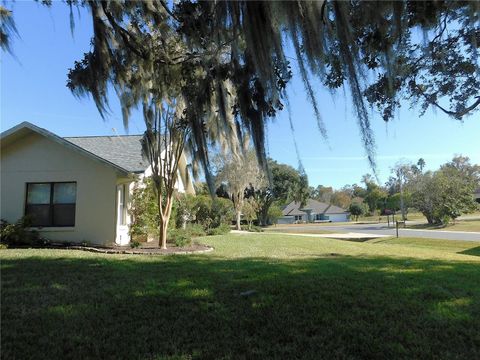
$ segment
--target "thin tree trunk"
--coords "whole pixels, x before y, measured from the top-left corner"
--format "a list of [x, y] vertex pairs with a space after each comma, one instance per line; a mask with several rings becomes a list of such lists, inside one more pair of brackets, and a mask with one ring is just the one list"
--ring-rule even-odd
[[236, 228], [237, 230], [241, 230], [241, 212], [242, 211], [238, 210], [236, 212]]
[[163, 250], [167, 248], [167, 235], [169, 222], [171, 214], [171, 212], [173, 201], [172, 196], [169, 196], [166, 200], [166, 206], [164, 210], [164, 214], [160, 219], [160, 233], [159, 244]]
[[167, 237], [167, 232], [168, 226], [165, 222], [165, 221], [162, 216], [162, 218], [160, 220], [159, 242], [159, 246], [163, 249], [167, 249], [166, 243]]

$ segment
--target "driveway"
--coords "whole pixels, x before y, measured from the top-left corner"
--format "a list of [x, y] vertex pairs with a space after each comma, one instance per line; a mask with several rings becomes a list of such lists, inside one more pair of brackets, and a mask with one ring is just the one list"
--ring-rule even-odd
[[[297, 230], [301, 232], [308, 229], [310, 233], [313, 229], [333, 231], [374, 234], [396, 236], [395, 229], [394, 227], [388, 228], [386, 224], [353, 224], [323, 225], [314, 225], [312, 224], [303, 226], [299, 225], [295, 226], [286, 226], [280, 225], [275, 227], [275, 231], [281, 231], [282, 229]], [[480, 232], [443, 231], [433, 230], [429, 230], [407, 229], [399, 228], [399, 237], [412, 237], [429, 238], [453, 240], [458, 240], [480, 242]]]

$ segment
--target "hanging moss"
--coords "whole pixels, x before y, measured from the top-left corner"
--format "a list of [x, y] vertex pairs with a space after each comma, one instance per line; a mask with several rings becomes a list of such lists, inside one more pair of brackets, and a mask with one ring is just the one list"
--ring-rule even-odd
[[[321, 102], [313, 88], [312, 75], [332, 90], [346, 86], [349, 90], [361, 138], [371, 167], [375, 170], [375, 146], [368, 106], [372, 105], [386, 121], [393, 117], [401, 98], [410, 100], [424, 111], [429, 107], [434, 107], [459, 120], [475, 111], [480, 103], [480, 73], [478, 62], [480, 2], [436, 1], [250, 1], [183, 1], [169, 5], [162, 1], [120, 2], [97, 1], [77, 2], [91, 10], [94, 28], [93, 49], [70, 70], [68, 86], [78, 96], [91, 94], [102, 116], [108, 111], [108, 84], [113, 84], [121, 103], [124, 120], [127, 127], [131, 109], [152, 96], [159, 100], [171, 97], [180, 99], [185, 105], [184, 118], [191, 130], [186, 145], [194, 161], [194, 173], [203, 168], [208, 183], [213, 186], [208, 153], [211, 146], [218, 146], [237, 155], [242, 154], [246, 136], [252, 139], [260, 165], [266, 168], [265, 136], [266, 122], [282, 110], [287, 96], [286, 88], [291, 77], [289, 62], [292, 50], [321, 134], [326, 139], [327, 129], [321, 118]], [[418, 30], [423, 31], [424, 39], [419, 41]]]

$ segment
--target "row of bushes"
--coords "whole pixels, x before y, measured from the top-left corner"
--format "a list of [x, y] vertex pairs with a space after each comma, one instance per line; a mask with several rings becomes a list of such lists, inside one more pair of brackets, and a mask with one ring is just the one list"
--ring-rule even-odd
[[[213, 199], [208, 195], [198, 195], [196, 196], [185, 194], [176, 193], [174, 198], [167, 236], [167, 241], [178, 246], [189, 246], [192, 242], [192, 238], [208, 235], [218, 235], [227, 233], [230, 229], [230, 223], [234, 215], [233, 204], [227, 199], [219, 198]], [[144, 183], [134, 189], [131, 200], [130, 213], [132, 220], [130, 228], [130, 233], [133, 239], [150, 236], [157, 237], [159, 234], [158, 223], [158, 207], [151, 179], [145, 179]]]
[[195, 224], [190, 224], [184, 228], [171, 229], [168, 231], [167, 240], [170, 244], [173, 244], [178, 247], [186, 247], [191, 246], [195, 237], [199, 237], [209, 235], [222, 235], [226, 234], [231, 230], [229, 225], [223, 224], [215, 228], [211, 228], [205, 231], [201, 225]]

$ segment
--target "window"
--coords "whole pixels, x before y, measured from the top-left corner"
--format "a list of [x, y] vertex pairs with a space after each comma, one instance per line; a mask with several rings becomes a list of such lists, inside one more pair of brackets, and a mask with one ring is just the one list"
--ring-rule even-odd
[[117, 185], [117, 202], [118, 206], [117, 213], [117, 221], [118, 225], [126, 225], [126, 196], [125, 185]]
[[47, 227], [58, 227], [75, 226], [76, 182], [59, 182], [57, 183], [27, 183], [27, 195], [26, 200], [25, 215], [30, 216], [32, 220], [32, 226]]

